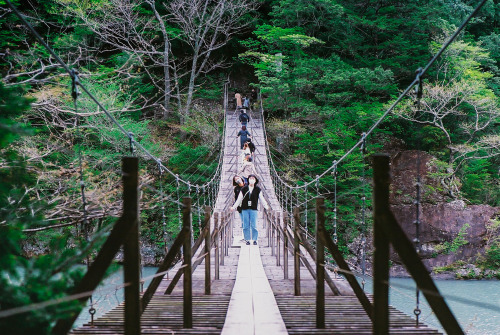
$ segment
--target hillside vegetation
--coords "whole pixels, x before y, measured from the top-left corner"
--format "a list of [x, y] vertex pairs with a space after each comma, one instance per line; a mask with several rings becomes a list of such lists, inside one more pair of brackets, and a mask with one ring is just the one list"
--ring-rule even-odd
[[[478, 1], [458, 0], [375, 1], [369, 0], [139, 0], [17, 0], [13, 2], [42, 37], [70, 68], [78, 69], [80, 81], [134, 138], [179, 176], [194, 183], [207, 183], [217, 168], [223, 120], [223, 95], [226, 82], [231, 96], [237, 90], [247, 94], [254, 88], [261, 93], [272, 157], [282, 178], [296, 186], [313, 180], [352, 147], [414, 79], [418, 68], [423, 67], [475, 7]], [[0, 0], [0, 303], [3, 309], [54, 299], [69, 293], [85, 271], [80, 266], [92, 257], [121, 210], [120, 158], [130, 152], [129, 140], [86, 94], [80, 94], [74, 103], [71, 94], [71, 78], [6, 5]], [[468, 205], [500, 206], [500, 0], [489, 0], [423, 78], [423, 95], [419, 105], [413, 90], [367, 139], [366, 151], [355, 150], [337, 169], [337, 208], [339, 248], [347, 255], [353, 253], [365, 229], [370, 226], [370, 155], [385, 149], [417, 150], [433, 156], [433, 184], [425, 189], [431, 202], [438, 193], [445, 202], [462, 201]], [[170, 176], [160, 174], [156, 164], [139, 151], [135, 152], [141, 159], [141, 223], [142, 243], [150, 249], [153, 261], [161, 256], [179, 232], [179, 207], [174, 201], [188, 195], [205, 199]], [[49, 333], [55, 319], [78, 307], [70, 303], [18, 316], [17, 322], [0, 318], [0, 330], [15, 324], [19, 333]], [[500, 267], [500, 244], [497, 219], [488, 228], [489, 236], [481, 266], [492, 269]], [[328, 230], [333, 231], [332, 195], [334, 175], [321, 179], [321, 192], [327, 194]], [[80, 178], [85, 182], [87, 218], [83, 218]], [[158, 192], [161, 188], [168, 199], [163, 213]], [[454, 241], [442, 241], [447, 252], [453, 251]], [[362, 220], [363, 196], [368, 219]], [[310, 188], [310, 198], [317, 194]]]

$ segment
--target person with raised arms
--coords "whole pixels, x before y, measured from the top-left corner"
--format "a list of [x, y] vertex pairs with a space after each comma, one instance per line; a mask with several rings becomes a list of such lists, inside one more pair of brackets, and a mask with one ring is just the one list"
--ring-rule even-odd
[[257, 185], [259, 182], [258, 178], [253, 174], [248, 177], [248, 184], [242, 188], [234, 205], [230, 208], [232, 212], [241, 205], [243, 221], [243, 233], [247, 245], [250, 245], [250, 241], [253, 240], [253, 244], [257, 245], [258, 234], [257, 225], [258, 209], [259, 201], [267, 211], [269, 207], [263, 195], [261, 190]]

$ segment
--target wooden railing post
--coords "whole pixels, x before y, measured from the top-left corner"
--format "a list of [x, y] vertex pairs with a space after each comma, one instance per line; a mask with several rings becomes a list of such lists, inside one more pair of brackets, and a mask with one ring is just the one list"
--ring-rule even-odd
[[191, 266], [192, 258], [191, 235], [192, 235], [191, 222], [191, 198], [183, 198], [183, 230], [189, 231], [188, 237], [185, 239], [183, 247], [183, 254], [184, 258], [183, 263], [184, 270], [183, 295], [183, 328], [192, 328], [192, 271]]
[[324, 284], [325, 278], [325, 267], [324, 245], [322, 240], [319, 236], [318, 227], [322, 227], [324, 230], [325, 214], [324, 198], [316, 198], [316, 270], [317, 277], [316, 278], [316, 328], [325, 329], [325, 288]]
[[214, 258], [215, 264], [215, 279], [218, 280], [220, 279], [219, 266], [219, 252], [220, 254], [219, 245], [219, 227], [218, 225], [219, 213], [214, 213], [214, 232], [215, 252]]
[[293, 209], [294, 221], [294, 296], [301, 296], [300, 281], [300, 246], [299, 242], [300, 220], [300, 210], [298, 206]]
[[288, 226], [288, 213], [284, 211], [283, 216], [283, 261], [284, 279], [288, 279], [288, 236], [287, 232]]
[[374, 267], [374, 303], [373, 334], [387, 334], [389, 330], [389, 312], [388, 308], [389, 300], [389, 287], [388, 283], [389, 279], [389, 242], [382, 229], [384, 212], [389, 210], [389, 156], [374, 155], [373, 159], [374, 169]]
[[135, 157], [124, 157], [122, 161], [123, 167], [123, 183], [128, 185], [124, 188], [123, 201], [123, 207], [127, 209], [124, 213], [127, 219], [134, 222], [131, 230], [128, 235], [123, 247], [124, 253], [124, 282], [129, 284], [125, 288], [125, 307], [124, 311], [125, 315], [125, 335], [141, 334], [140, 318], [141, 314], [140, 299], [140, 261], [139, 238], [139, 208], [138, 185], [138, 159]]
[[204, 220], [205, 224], [204, 229], [208, 229], [205, 237], [205, 246], [204, 250], [206, 255], [205, 256], [205, 294], [210, 296], [211, 292], [211, 236], [210, 229], [206, 227], [210, 225], [211, 207], [205, 206]]

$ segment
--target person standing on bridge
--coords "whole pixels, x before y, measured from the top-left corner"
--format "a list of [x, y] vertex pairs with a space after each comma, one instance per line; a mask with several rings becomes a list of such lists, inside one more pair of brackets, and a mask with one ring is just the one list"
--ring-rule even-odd
[[[234, 193], [235, 197], [235, 201], [236, 201], [239, 195], [242, 188], [247, 185], [244, 178], [239, 176], [240, 175], [235, 175], [233, 178]], [[239, 214], [242, 226], [243, 229], [243, 223], [242, 210], [241, 206], [239, 206], [236, 208]]]
[[257, 246], [258, 232], [257, 228], [258, 206], [260, 201], [265, 209], [270, 209], [260, 189], [257, 185], [259, 182], [258, 178], [253, 174], [248, 177], [248, 185], [242, 188], [235, 203], [231, 208], [231, 212], [241, 206], [243, 219], [243, 233], [247, 245], [250, 245], [250, 240], [253, 240], [253, 244]]
[[248, 141], [244, 143], [242, 155], [241, 163], [244, 163], [246, 160], [246, 156], [247, 154], [251, 155], [251, 151], [249, 147]]
[[238, 132], [237, 137], [240, 137], [240, 149], [243, 149], [244, 144], [251, 135], [246, 129], [246, 126], [242, 126], [240, 131]]
[[257, 101], [258, 95], [255, 89], [253, 88], [252, 87], [251, 95], [252, 109], [255, 109], [254, 106], [257, 106]]
[[242, 108], [242, 97], [241, 95], [237, 90], [235, 94], [236, 103], [236, 107], [237, 109]]
[[243, 100], [243, 108], [245, 109], [249, 109], [250, 101], [246, 95]]
[[250, 121], [250, 116], [246, 113], [247, 112], [243, 109], [240, 110], [239, 121], [240, 121], [242, 126], [246, 126], [249, 121]]
[[256, 148], [255, 146], [252, 142], [251, 138], [248, 138], [247, 141], [248, 147], [250, 151], [252, 159], [255, 160], [255, 152]]
[[241, 168], [238, 174], [243, 177], [247, 182], [250, 175], [257, 175], [253, 161], [251, 156], [249, 152], [248, 154], [246, 154]]

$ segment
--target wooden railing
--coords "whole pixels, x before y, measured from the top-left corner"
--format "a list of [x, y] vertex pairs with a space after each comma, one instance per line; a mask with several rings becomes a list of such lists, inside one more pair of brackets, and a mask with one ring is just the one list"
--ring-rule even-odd
[[[204, 217], [203, 228], [195, 243], [191, 246], [192, 224], [192, 217], [191, 198], [183, 198], [182, 228], [161, 263], [155, 275], [143, 295], [140, 297], [140, 283], [139, 217], [138, 164], [138, 157], [123, 157], [122, 162], [123, 204], [123, 213], [113, 226], [112, 231], [78, 286], [73, 293], [82, 296], [79, 300], [83, 308], [88, 297], [98, 286], [122, 245], [124, 250], [124, 280], [125, 284], [124, 331], [126, 335], [141, 334], [141, 326], [140, 319], [164, 277], [173, 266], [182, 246], [183, 250], [181, 259], [182, 263], [166, 290], [164, 294], [170, 294], [183, 274], [183, 328], [192, 328], [193, 324], [192, 315], [192, 274], [205, 259], [205, 295], [211, 294], [211, 251], [215, 249], [215, 280], [219, 279], [219, 266], [224, 264], [224, 257], [228, 255], [232, 242], [233, 214], [227, 210], [220, 213], [214, 213], [214, 230], [210, 231], [211, 213], [212, 209], [208, 205], [204, 209]], [[58, 320], [53, 330], [54, 334], [67, 334], [80, 313], [75, 312], [71, 317]], [[196, 259], [192, 259], [202, 244], [204, 245], [203, 254]]]
[[[289, 254], [293, 255], [294, 269], [294, 293], [297, 297], [301, 295], [300, 282], [300, 267], [305, 266], [313, 278], [317, 280], [317, 273], [301, 249], [301, 247], [307, 252], [313, 261], [316, 261], [316, 253], [314, 249], [310, 244], [300, 226], [300, 217], [298, 208], [294, 208], [294, 226], [292, 229], [291, 220], [287, 212], [280, 212], [271, 210], [265, 211], [264, 220], [264, 224], [267, 231], [268, 245], [271, 249], [271, 255], [276, 257], [276, 266], [283, 266], [283, 278], [288, 279]], [[341, 295], [329, 273], [326, 273], [325, 279], [329, 287], [334, 295]]]
[[[446, 332], [450, 334], [463, 334], [463, 332], [431, 278], [415, 250], [413, 245], [397, 222], [389, 206], [389, 157], [385, 155], [374, 155], [374, 242], [375, 246], [374, 263], [374, 295], [372, 304], [358, 282], [354, 273], [350, 268], [337, 246], [329, 235], [325, 227], [325, 211], [324, 198], [316, 198], [316, 244], [315, 248], [310, 244], [300, 225], [300, 214], [298, 206], [293, 209], [294, 229], [290, 226], [287, 213], [281, 213], [273, 211], [267, 211], [265, 215], [265, 223], [268, 234], [268, 245], [271, 249], [271, 254], [276, 257], [276, 263], [279, 267], [283, 258], [284, 277], [288, 278], [288, 263], [289, 241], [293, 240], [294, 270], [294, 295], [300, 295], [300, 264], [304, 264], [316, 281], [316, 328], [325, 328], [325, 293], [324, 286], [325, 280], [335, 294], [340, 294], [325, 269], [325, 248], [329, 251], [338, 268], [338, 272], [344, 276], [368, 316], [372, 321], [374, 334], [389, 334], [388, 294], [389, 290], [389, 242], [393, 246], [424, 295]], [[316, 271], [309, 265], [301, 250], [301, 245], [316, 263]], [[283, 257], [280, 254], [280, 242], [283, 242]]]
[[[140, 329], [140, 295], [139, 288], [140, 284], [139, 277], [140, 270], [139, 257], [139, 244], [138, 240], [139, 232], [138, 169], [138, 157], [123, 157], [122, 162], [123, 204], [123, 214], [116, 222], [110, 234], [93, 262], [73, 293], [76, 295], [81, 294], [80, 301], [82, 308], [88, 298], [88, 292], [94, 292], [121, 246], [124, 246], [124, 266], [125, 280], [128, 284], [125, 288], [125, 334], [137, 334]], [[64, 335], [68, 333], [79, 314], [75, 312], [68, 318], [58, 320], [53, 330], [54, 334]]]

